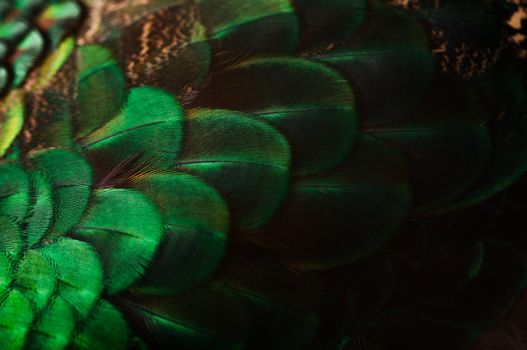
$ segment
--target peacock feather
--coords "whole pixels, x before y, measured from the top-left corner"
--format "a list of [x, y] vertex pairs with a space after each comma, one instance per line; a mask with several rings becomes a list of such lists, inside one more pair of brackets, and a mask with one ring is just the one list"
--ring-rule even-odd
[[0, 350], [37, 349], [170, 349], [399, 350], [485, 349], [493, 327], [516, 317], [514, 306], [527, 287], [527, 255], [522, 218], [525, 206], [527, 159], [527, 109], [524, 24], [527, 11], [522, 1], [484, 0], [7, 0], [0, 2]]

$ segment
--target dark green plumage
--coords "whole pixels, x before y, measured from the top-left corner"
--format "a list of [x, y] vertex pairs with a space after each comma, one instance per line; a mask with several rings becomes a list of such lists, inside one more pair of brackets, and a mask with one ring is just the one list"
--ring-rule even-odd
[[470, 349], [486, 328], [502, 320], [522, 294], [527, 282], [527, 258], [522, 228], [512, 229], [511, 222], [522, 223], [524, 174], [527, 169], [525, 64], [517, 44], [509, 36], [513, 8], [500, 0], [459, 1], [317, 0], [167, 0], [133, 1], [16, 0], [0, 6], [0, 349], [325, 349]]

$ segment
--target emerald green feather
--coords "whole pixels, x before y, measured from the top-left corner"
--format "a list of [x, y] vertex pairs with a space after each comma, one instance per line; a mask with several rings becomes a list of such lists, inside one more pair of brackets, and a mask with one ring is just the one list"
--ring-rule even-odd
[[146, 270], [144, 280], [141, 286], [141, 291], [150, 294], [179, 294], [210, 278], [224, 256], [229, 225], [229, 214], [227, 206], [223, 199], [214, 188], [198, 178], [187, 174], [164, 174], [142, 177], [133, 180], [132, 186], [147, 194], [156, 204], [162, 214], [165, 234], [159, 250], [150, 268]]
[[18, 290], [13, 290], [4, 295], [0, 303], [0, 348], [7, 350], [23, 350], [26, 336], [30, 329], [33, 319], [33, 312], [29, 302]]
[[13, 0], [15, 1], [10, 1], [12, 8], [22, 12], [23, 13], [27, 16], [31, 14], [31, 13], [46, 4], [44, 0]]
[[80, 330], [73, 339], [72, 344], [73, 348], [80, 350], [103, 349], [127, 350], [130, 342], [130, 336], [128, 326], [122, 315], [112, 304], [102, 299], [95, 307], [93, 311], [90, 315], [84, 322]]
[[238, 0], [232, 1], [210, 0], [199, 0], [197, 4], [201, 15], [201, 21], [207, 30], [207, 34], [215, 51], [220, 53], [216, 58], [221, 65], [244, 56], [273, 52], [290, 53], [294, 52], [298, 44], [299, 30], [299, 24], [293, 8], [288, 0], [256, 0], [248, 2]]
[[2, 185], [0, 188], [0, 216], [8, 216], [20, 223], [27, 214], [30, 202], [29, 185], [30, 187], [29, 177], [25, 171], [19, 166], [9, 163], [0, 163], [0, 182]]
[[218, 110], [198, 110], [186, 121], [186, 132], [182, 152], [175, 163], [175, 170], [188, 172], [201, 178], [216, 188], [226, 200], [231, 209], [233, 224], [238, 227], [251, 228], [260, 226], [271, 217], [280, 205], [287, 191], [289, 176], [290, 149], [286, 139], [275, 129], [264, 122], [234, 111]]
[[212, 81], [200, 94], [194, 102], [196, 106], [204, 106], [242, 111], [270, 123], [284, 134], [290, 142], [293, 153], [293, 168], [295, 174], [306, 175], [320, 172], [338, 164], [348, 155], [354, 141], [358, 115], [355, 109], [354, 98], [351, 89], [341, 75], [319, 63], [297, 58], [264, 58], [250, 60], [230, 68], [216, 75]]
[[6, 21], [2, 21], [0, 25], [0, 38], [5, 42], [9, 44], [13, 44], [20, 41], [24, 36], [28, 32], [29, 26], [27, 22], [19, 18], [14, 18], [16, 19], [11, 19]]
[[13, 82], [14, 86], [19, 86], [24, 81], [35, 62], [41, 55], [44, 49], [44, 40], [41, 34], [38, 30], [31, 30], [24, 38], [17, 47], [17, 58], [13, 64], [14, 76], [14, 80]]
[[[263, 17], [270, 16], [280, 13], [290, 13], [294, 11], [288, 0], [256, 0], [250, 3], [246, 3], [238, 0], [228, 2], [217, 0], [196, 0], [204, 17], [203, 21], [212, 33], [219, 33], [226, 32], [244, 23], [250, 22]], [[210, 10], [214, 7], [215, 11]]]
[[39, 319], [35, 322], [26, 342], [27, 349], [36, 350], [42, 349], [49, 350], [59, 350], [66, 349], [69, 344], [75, 328], [75, 315], [74, 310], [67, 302], [60, 298], [54, 298], [46, 309], [42, 313]]
[[79, 154], [69, 151], [56, 149], [38, 151], [31, 154], [31, 161], [35, 169], [39, 171], [47, 178], [51, 185], [53, 190], [54, 213], [52, 226], [49, 230], [51, 236], [54, 237], [65, 234], [79, 221], [87, 207], [90, 197], [92, 181], [92, 170], [86, 159]]
[[51, 261], [38, 251], [34, 250], [29, 250], [20, 261], [15, 276], [15, 282], [16, 286], [31, 303], [35, 312], [40, 312], [47, 304], [53, 293], [54, 293], [58, 283], [57, 278], [57, 273]]
[[125, 104], [121, 112], [99, 128], [80, 140], [84, 150], [93, 162], [96, 170], [97, 177], [103, 184], [111, 179], [113, 175], [131, 162], [136, 162], [139, 169], [156, 170], [164, 170], [169, 168], [173, 163], [179, 151], [182, 137], [183, 121], [183, 112], [180, 106], [173, 96], [161, 90], [157, 89], [144, 87], [130, 90]]
[[91, 243], [101, 257], [105, 269], [106, 285], [109, 294], [114, 294], [127, 288], [144, 274], [146, 268], [152, 261], [158, 246], [162, 238], [163, 230], [161, 218], [154, 204], [147, 198], [137, 191], [121, 189], [106, 189], [95, 192], [93, 203], [88, 210], [87, 214], [75, 229], [74, 235]]
[[58, 289], [58, 296], [70, 305], [83, 317], [87, 316], [97, 301], [103, 289], [103, 271], [101, 263], [98, 256], [89, 244], [68, 238], [59, 238], [55, 243], [42, 247], [38, 251], [45, 256], [50, 259], [57, 271], [59, 284]]
[[112, 118], [119, 114], [125, 99], [125, 83], [123, 74], [109, 51], [101, 46], [93, 45], [87, 45], [81, 47], [78, 52], [78, 70], [77, 97], [76, 99], [79, 117], [75, 119], [76, 135], [79, 137], [85, 137], [104, 125]]
[[59, 2], [52, 2], [39, 16], [38, 20], [44, 22], [50, 22], [53, 24], [48, 24], [48, 29], [47, 33], [52, 46], [54, 47], [58, 46], [65, 35], [78, 25], [79, 19], [81, 17], [82, 9], [81, 5], [76, 1], [63, 1]]
[[4, 294], [10, 285], [13, 279], [13, 270], [11, 261], [8, 256], [6, 252], [0, 252], [0, 295]]
[[28, 216], [24, 222], [26, 226], [24, 233], [28, 246], [30, 247], [40, 242], [50, 227], [53, 219], [54, 206], [53, 197], [53, 190], [52, 186], [43, 174], [39, 172], [31, 172], [32, 192], [32, 201]]
[[10, 259], [17, 259], [22, 251], [23, 247], [23, 239], [21, 230], [19, 226], [11, 220], [4, 216], [0, 216], [0, 251], [7, 255]]

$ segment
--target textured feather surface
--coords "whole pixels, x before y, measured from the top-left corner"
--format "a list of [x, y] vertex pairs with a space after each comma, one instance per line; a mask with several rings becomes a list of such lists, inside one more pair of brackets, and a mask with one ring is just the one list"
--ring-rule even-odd
[[281, 203], [287, 191], [289, 175], [290, 149], [285, 137], [266, 123], [236, 112], [224, 110], [199, 110], [186, 121], [187, 136], [184, 141], [182, 153], [174, 163], [174, 169], [188, 172], [202, 178], [213, 185], [224, 196], [231, 206], [234, 225], [245, 228], [253, 228], [261, 225], [271, 217]]
[[198, 178], [184, 174], [165, 174], [144, 177], [136, 179], [132, 182], [133, 187], [138, 188], [153, 199], [158, 207], [163, 218], [164, 238], [150, 269], [146, 270], [144, 284], [141, 289], [150, 294], [178, 294], [187, 290], [196, 284], [208, 280], [223, 258], [226, 249], [227, 233], [229, 226], [229, 214], [227, 206], [220, 194], [212, 187]]
[[142, 276], [146, 267], [151, 260], [161, 240], [162, 228], [160, 216], [153, 204], [140, 193], [131, 190], [117, 189], [109, 189], [96, 192], [94, 202], [83, 219], [75, 230], [75, 235], [84, 239], [92, 244], [102, 256], [106, 274], [108, 293], [113, 294], [125, 289]]
[[0, 348], [11, 349], [324, 349], [469, 349], [481, 331], [506, 315], [527, 284], [527, 244], [517, 223], [523, 224], [527, 145], [525, 141], [527, 116], [525, 64], [517, 44], [510, 37], [514, 6], [499, 0], [458, 1], [325, 0], [108, 0], [31, 0], [0, 3]]

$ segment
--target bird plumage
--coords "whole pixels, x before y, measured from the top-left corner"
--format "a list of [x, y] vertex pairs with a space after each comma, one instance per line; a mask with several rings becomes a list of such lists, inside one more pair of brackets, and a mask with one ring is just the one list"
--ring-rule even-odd
[[14, 349], [468, 349], [477, 341], [479, 333], [507, 314], [527, 283], [527, 266], [523, 240], [506, 222], [520, 217], [505, 196], [527, 171], [527, 120], [525, 64], [518, 44], [510, 38], [511, 5], [501, 1], [266, 0], [32, 1], [0, 4], [0, 84], [2, 96], [0, 113], [0, 348]]

